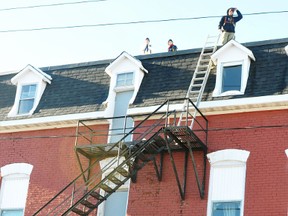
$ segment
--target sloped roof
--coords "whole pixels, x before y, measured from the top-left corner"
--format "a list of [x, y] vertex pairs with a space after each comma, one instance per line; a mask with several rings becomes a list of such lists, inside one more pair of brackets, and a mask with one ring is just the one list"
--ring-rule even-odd
[[[106, 100], [109, 89], [110, 79], [105, 70], [113, 60], [108, 60], [104, 61], [100, 61], [40, 68], [45, 73], [52, 77], [51, 85], [48, 85], [44, 92], [38, 107], [32, 116], [7, 118], [7, 115], [13, 105], [16, 91], [16, 87], [11, 82], [11, 78], [16, 74], [8, 74], [0, 76], [0, 121], [28, 118], [34, 118], [100, 111], [104, 110], [104, 106], [102, 103]], [[131, 107], [141, 107], [158, 105], [168, 99], [184, 97], [189, 86], [201, 49], [192, 49], [170, 53], [164, 53], [136, 56], [135, 58], [141, 61], [143, 67], [149, 71], [144, 77], [136, 98]], [[212, 70], [208, 80], [202, 101], [208, 101], [261, 96], [288, 94], [288, 59], [284, 48], [288, 43], [288, 38], [283, 39], [242, 44], [254, 53], [256, 60], [251, 63], [250, 71], [246, 90], [244, 95], [230, 96], [212, 98], [212, 93], [215, 87], [216, 73], [216, 69]]]

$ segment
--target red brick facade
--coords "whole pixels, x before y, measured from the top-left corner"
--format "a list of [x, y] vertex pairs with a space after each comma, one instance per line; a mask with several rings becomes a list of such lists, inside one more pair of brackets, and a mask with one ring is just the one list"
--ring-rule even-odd
[[[246, 185], [244, 211], [244, 215], [252, 216], [285, 215], [287, 211], [288, 189], [288, 159], [284, 152], [288, 147], [288, 130], [287, 125], [288, 113], [288, 110], [270, 111], [231, 114], [207, 116], [209, 121], [208, 153], [223, 149], [241, 149], [249, 151], [250, 155], [247, 162]], [[0, 166], [18, 162], [30, 164], [34, 166], [30, 179], [25, 215], [31, 215], [79, 174], [80, 170], [74, 151], [75, 135], [75, 128], [66, 128], [4, 134], [0, 135], [1, 142], [0, 149], [1, 153]], [[188, 169], [186, 193], [185, 200], [181, 200], [169, 156], [165, 153], [163, 167], [163, 178], [160, 183], [157, 179], [156, 174], [151, 162], [138, 172], [137, 182], [130, 185], [127, 214], [131, 216], [152, 215], [158, 216], [177, 215], [191, 215], [202, 216], [206, 215], [209, 183], [209, 162], [207, 162], [205, 197], [201, 199], [198, 191], [191, 160], [188, 161]], [[179, 175], [182, 179], [184, 163], [184, 152], [173, 153]], [[196, 156], [197, 169], [203, 170], [202, 153], [198, 152]]]

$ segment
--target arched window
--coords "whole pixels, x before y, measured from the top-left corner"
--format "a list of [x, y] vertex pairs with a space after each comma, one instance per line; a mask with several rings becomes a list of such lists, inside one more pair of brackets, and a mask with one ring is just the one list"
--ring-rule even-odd
[[11, 164], [1, 167], [1, 173], [2, 179], [0, 195], [0, 206], [1, 216], [23, 216], [26, 202], [30, 177], [33, 167], [32, 165], [24, 163], [15, 163]]
[[209, 190], [208, 199], [207, 216], [220, 216], [224, 215], [235, 216], [243, 216], [244, 200], [245, 189], [246, 169], [246, 162], [248, 158], [250, 153], [244, 150], [230, 149], [222, 150], [208, 154], [207, 156], [209, 161], [211, 165], [210, 173]]

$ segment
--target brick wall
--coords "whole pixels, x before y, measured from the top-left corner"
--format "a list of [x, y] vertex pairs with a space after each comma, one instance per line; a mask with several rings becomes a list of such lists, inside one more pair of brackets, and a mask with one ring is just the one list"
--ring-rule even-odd
[[[248, 113], [208, 116], [210, 129], [208, 139], [208, 149], [210, 153], [218, 150], [231, 148], [248, 150], [250, 153], [247, 164], [246, 190], [245, 197], [244, 215], [248, 216], [283, 215], [287, 214], [288, 186], [287, 182], [288, 178], [288, 159], [284, 152], [288, 145], [288, 129], [287, 124], [288, 114], [288, 110], [278, 111], [254, 112]], [[200, 199], [192, 167], [191, 160], [189, 160], [188, 167], [189, 172], [188, 176], [186, 192], [186, 199], [181, 201], [171, 164], [168, 155], [164, 156], [163, 180], [158, 182], [152, 163], [139, 172], [137, 184], [131, 184], [128, 207], [128, 216], [153, 215], [157, 216], [166, 215], [196, 215], [194, 216], [206, 215], [207, 206], [209, 175], [209, 162], [207, 168], [207, 177], [205, 195], [204, 201]], [[184, 153], [177, 153], [178, 164], [177, 165], [180, 177], [183, 172], [183, 165], [179, 161], [183, 159]], [[196, 152], [198, 161], [197, 164], [201, 166], [200, 157]]]
[[[287, 124], [288, 110], [282, 111], [272, 111], [222, 115], [208, 116], [209, 124], [208, 151], [213, 152], [221, 149], [234, 148], [250, 151], [250, 156], [247, 163], [247, 174], [245, 200], [245, 216], [287, 215], [288, 186], [287, 182], [288, 176], [288, 161], [284, 151], [288, 148], [288, 127], [282, 126]], [[18, 162], [31, 164], [34, 166], [31, 176], [25, 215], [31, 215], [50, 199], [80, 173], [74, 150], [75, 134], [75, 128], [67, 128], [5, 134], [0, 134], [1, 143], [0, 148], [1, 155], [0, 160], [0, 166]], [[201, 200], [196, 182], [191, 160], [188, 160], [188, 170], [185, 200], [181, 200], [169, 156], [165, 153], [163, 167], [163, 180], [158, 182], [154, 168], [151, 162], [138, 172], [137, 183], [131, 183], [129, 197], [127, 215], [131, 216], [152, 215], [162, 216], [173, 215], [189, 215], [206, 216], [209, 179], [209, 163], [207, 163], [205, 198]], [[184, 152], [173, 153], [181, 183], [183, 180]], [[202, 152], [196, 152], [195, 157], [200, 176], [203, 168]]]

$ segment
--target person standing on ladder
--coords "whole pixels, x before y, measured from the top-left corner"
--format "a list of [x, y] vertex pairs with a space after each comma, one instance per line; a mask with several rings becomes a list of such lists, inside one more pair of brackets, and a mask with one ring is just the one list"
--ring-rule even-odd
[[[240, 11], [236, 8], [229, 8], [227, 11], [227, 15], [222, 17], [221, 19], [218, 27], [219, 29], [222, 33], [222, 45], [226, 44], [229, 41], [233, 39], [235, 39], [235, 30], [236, 22], [240, 21], [243, 17]], [[237, 16], [233, 17], [233, 15], [236, 10]]]

